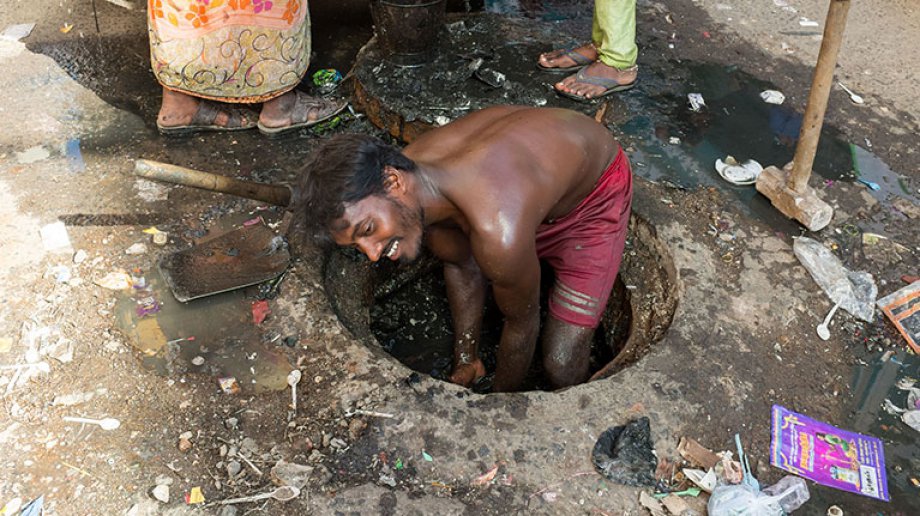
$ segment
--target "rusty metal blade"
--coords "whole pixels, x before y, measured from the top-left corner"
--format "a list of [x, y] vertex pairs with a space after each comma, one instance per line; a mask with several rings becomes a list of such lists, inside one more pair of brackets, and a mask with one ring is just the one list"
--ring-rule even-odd
[[183, 302], [264, 282], [279, 276], [287, 267], [290, 260], [290, 253], [284, 240], [265, 225], [258, 224], [240, 228], [198, 245], [163, 257], [158, 263], [158, 268], [177, 300]]

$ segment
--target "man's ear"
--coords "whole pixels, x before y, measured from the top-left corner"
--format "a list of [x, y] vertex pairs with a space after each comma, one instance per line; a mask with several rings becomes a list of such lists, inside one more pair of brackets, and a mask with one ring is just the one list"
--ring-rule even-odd
[[405, 180], [403, 172], [389, 165], [384, 167], [383, 174], [384, 176], [383, 181], [385, 192], [390, 195], [396, 195], [402, 192], [405, 188]]

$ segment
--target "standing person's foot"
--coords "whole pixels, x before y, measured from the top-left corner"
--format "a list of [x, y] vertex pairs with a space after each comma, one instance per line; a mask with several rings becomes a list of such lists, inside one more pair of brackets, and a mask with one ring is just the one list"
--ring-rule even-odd
[[259, 131], [269, 136], [277, 136], [297, 129], [310, 127], [330, 119], [343, 111], [347, 106], [347, 102], [342, 100], [331, 100], [320, 97], [314, 97], [293, 89], [292, 91], [264, 103], [258, 122]]
[[564, 96], [580, 101], [587, 101], [603, 97], [615, 92], [628, 90], [635, 85], [637, 77], [637, 66], [622, 69], [618, 69], [597, 61], [554, 85], [557, 92]]
[[205, 131], [236, 131], [250, 129], [256, 126], [255, 116], [247, 109], [237, 108], [172, 91], [164, 88], [162, 104], [157, 119], [157, 127], [161, 134], [168, 135], [183, 135]]
[[553, 51], [541, 54], [538, 59], [537, 67], [545, 71], [564, 73], [573, 72], [596, 61], [598, 57], [598, 53], [596, 48], [593, 43], [587, 43], [583, 45], [575, 48], [553, 50]]

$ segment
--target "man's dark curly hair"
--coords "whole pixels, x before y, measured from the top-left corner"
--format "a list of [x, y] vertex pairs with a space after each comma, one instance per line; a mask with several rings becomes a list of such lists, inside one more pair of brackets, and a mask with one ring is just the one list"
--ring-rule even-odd
[[372, 136], [361, 134], [339, 134], [319, 146], [311, 155], [300, 171], [291, 205], [294, 218], [294, 230], [300, 237], [317, 239], [322, 244], [330, 244], [329, 230], [333, 221], [343, 216], [346, 203], [356, 202], [368, 196], [385, 193], [383, 169], [388, 166], [413, 174], [417, 169], [415, 162], [403, 155], [399, 149]]

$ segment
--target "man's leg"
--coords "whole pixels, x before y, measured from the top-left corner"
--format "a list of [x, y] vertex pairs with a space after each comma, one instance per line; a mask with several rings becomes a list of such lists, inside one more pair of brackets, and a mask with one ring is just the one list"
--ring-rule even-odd
[[592, 41], [597, 45], [600, 61], [610, 67], [621, 70], [632, 67], [636, 64], [638, 49], [636, 42], [636, 0], [596, 0], [592, 30]]
[[547, 319], [542, 338], [543, 364], [545, 373], [553, 389], [557, 389], [581, 383], [587, 380], [589, 372], [589, 363], [592, 340], [595, 329], [571, 324], [549, 315]]
[[[608, 79], [616, 84], [625, 85], [633, 83], [636, 78], [636, 63], [638, 52], [636, 41], [636, 0], [596, 0], [592, 31], [592, 39], [598, 50], [598, 61], [581, 70], [583, 75], [591, 78]], [[601, 85], [579, 81], [575, 74], [556, 84], [556, 89], [574, 95], [587, 98], [595, 97], [603, 93], [607, 88]]]

